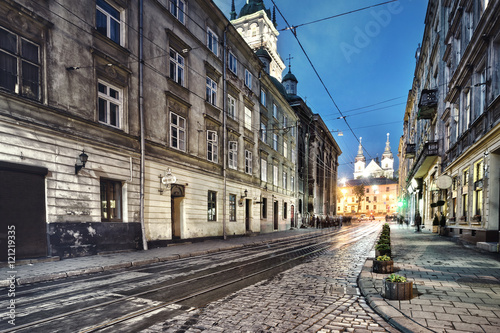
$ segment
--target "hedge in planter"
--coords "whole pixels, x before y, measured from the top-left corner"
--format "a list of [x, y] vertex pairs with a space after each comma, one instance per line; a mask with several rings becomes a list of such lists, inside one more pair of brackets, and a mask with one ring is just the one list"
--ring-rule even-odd
[[377, 244], [375, 247], [375, 251], [376, 257], [386, 255], [390, 257], [391, 255], [391, 248], [389, 244], [385, 243], [380, 243], [382, 244]]
[[389, 256], [385, 255], [381, 256], [379, 256], [375, 259], [373, 261], [373, 272], [386, 274], [387, 273], [393, 273], [394, 269], [393, 262]]
[[406, 277], [394, 274], [390, 274], [385, 280], [385, 298], [393, 300], [410, 300], [413, 296], [413, 282], [407, 281]]

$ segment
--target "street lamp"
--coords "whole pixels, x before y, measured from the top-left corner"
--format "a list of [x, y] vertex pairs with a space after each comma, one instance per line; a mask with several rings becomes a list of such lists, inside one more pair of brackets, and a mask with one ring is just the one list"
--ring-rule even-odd
[[82, 149], [82, 152], [79, 156], [76, 164], [75, 165], [75, 175], [83, 168], [84, 168], [86, 163], [88, 160], [88, 155]]

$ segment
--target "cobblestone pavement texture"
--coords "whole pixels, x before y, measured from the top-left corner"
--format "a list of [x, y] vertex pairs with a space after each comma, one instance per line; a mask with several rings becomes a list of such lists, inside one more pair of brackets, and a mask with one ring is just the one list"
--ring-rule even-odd
[[340, 332], [399, 332], [386, 322], [367, 305], [357, 286], [357, 278], [367, 257], [371, 253], [377, 235], [373, 234], [361, 240], [320, 255], [273, 278], [248, 287], [218, 301], [212, 303], [201, 309], [193, 309], [162, 324], [154, 325], [142, 333], [173, 332]]
[[359, 285], [370, 306], [390, 323], [402, 331], [407, 332], [500, 332], [500, 257], [498, 253], [490, 253], [478, 250], [474, 247], [461, 245], [448, 239], [429, 232], [415, 233], [413, 229], [400, 228], [394, 224], [391, 228], [391, 245], [393, 252], [394, 265], [396, 273], [407, 277], [409, 281], [413, 281], [413, 298], [407, 301], [387, 300], [383, 299], [384, 289], [383, 280], [387, 275], [371, 273], [371, 262], [367, 260], [359, 279]]
[[[161, 325], [154, 326], [145, 332], [163, 332], [186, 331], [197, 332], [204, 328], [209, 332], [340, 332], [345, 331], [368, 332], [372, 331], [433, 332], [500, 332], [500, 255], [496, 253], [487, 253], [468, 246], [463, 246], [428, 231], [420, 233], [391, 224], [391, 238], [395, 270], [414, 282], [414, 297], [407, 301], [394, 301], [383, 299], [383, 281], [386, 275], [371, 273], [371, 259], [365, 260], [367, 256], [374, 257], [373, 244], [375, 239], [366, 239], [323, 255], [283, 273], [273, 279], [244, 289], [203, 309], [194, 309]], [[134, 266], [241, 247], [251, 244], [260, 244], [290, 237], [299, 237], [315, 232], [325, 232], [312, 229], [303, 229], [278, 232], [250, 237], [238, 237], [225, 240], [216, 240], [141, 251], [109, 254], [47, 262], [37, 260], [30, 264], [16, 264], [15, 273], [18, 284], [55, 280], [67, 277]], [[0, 287], [9, 285], [12, 268], [0, 267]]]

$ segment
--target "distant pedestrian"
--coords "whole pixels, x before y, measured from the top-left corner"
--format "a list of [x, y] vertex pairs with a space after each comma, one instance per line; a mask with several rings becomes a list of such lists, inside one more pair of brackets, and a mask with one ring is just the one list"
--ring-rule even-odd
[[420, 232], [421, 231], [420, 228], [422, 221], [421, 217], [419, 213], [420, 212], [417, 212], [415, 218], [416, 232]]

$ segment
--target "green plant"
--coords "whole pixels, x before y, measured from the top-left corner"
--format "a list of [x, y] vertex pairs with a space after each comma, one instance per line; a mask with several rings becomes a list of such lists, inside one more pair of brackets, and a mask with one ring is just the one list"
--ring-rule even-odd
[[401, 282], [405, 282], [407, 281], [406, 277], [402, 276], [392, 273], [386, 279], [386, 281], [393, 282], [397, 282], [395, 283]]
[[375, 259], [378, 261], [390, 261], [391, 259], [390, 257], [386, 255], [381, 255], [383, 256], [379, 256]]
[[382, 244], [377, 244], [375, 247], [375, 249], [379, 251], [390, 250], [390, 245], [386, 243], [380, 243]]

